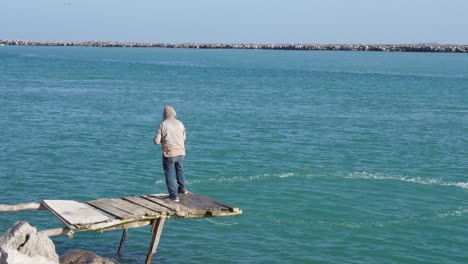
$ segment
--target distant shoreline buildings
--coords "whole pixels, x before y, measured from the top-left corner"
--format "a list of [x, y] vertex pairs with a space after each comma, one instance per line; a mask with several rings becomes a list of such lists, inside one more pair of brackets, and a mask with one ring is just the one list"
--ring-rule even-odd
[[18, 40], [0, 40], [0, 46], [76, 46], [99, 47], [136, 47], [171, 48], [216, 49], [255, 49], [278, 50], [325, 50], [348, 51], [373, 51], [396, 52], [433, 52], [456, 53], [468, 53], [468, 45], [443, 44], [433, 43], [411, 44], [251, 44], [207, 43], [156, 43], [134, 42], [98, 41], [40, 41]]

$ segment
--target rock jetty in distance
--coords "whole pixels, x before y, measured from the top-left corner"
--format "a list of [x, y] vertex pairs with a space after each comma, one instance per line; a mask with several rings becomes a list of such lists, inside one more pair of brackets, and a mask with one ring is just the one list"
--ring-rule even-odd
[[435, 43], [409, 44], [251, 44], [207, 43], [156, 43], [134, 42], [100, 41], [39, 41], [17, 40], [0, 40], [0, 46], [14, 45], [25, 46], [79, 46], [102, 47], [144, 47], [167, 48], [188, 48], [211, 49], [257, 49], [280, 50], [325, 50], [348, 51], [374, 51], [397, 52], [434, 52], [457, 53], [468, 53], [468, 45], [443, 44]]

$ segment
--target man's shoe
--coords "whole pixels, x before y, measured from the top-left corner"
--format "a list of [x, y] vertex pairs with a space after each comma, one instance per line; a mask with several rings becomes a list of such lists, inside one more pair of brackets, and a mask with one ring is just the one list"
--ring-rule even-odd
[[171, 201], [175, 202], [179, 202], [180, 201], [178, 197], [174, 198], [170, 197], [166, 197]]
[[188, 190], [184, 189], [180, 189], [179, 187], [178, 192], [182, 194], [187, 194], [188, 192]]

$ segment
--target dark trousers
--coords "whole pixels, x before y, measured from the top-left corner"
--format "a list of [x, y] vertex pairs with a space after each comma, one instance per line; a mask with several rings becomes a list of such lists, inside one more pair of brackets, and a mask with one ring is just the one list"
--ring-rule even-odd
[[178, 192], [182, 192], [186, 190], [184, 171], [183, 166], [184, 156], [179, 156], [175, 157], [163, 157], [163, 167], [166, 180], [166, 183], [170, 198], [178, 198]]

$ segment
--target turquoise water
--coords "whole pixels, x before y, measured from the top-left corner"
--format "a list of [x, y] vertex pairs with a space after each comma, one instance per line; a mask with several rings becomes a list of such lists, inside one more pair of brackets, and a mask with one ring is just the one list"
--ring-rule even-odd
[[[260, 50], [211, 50], [59, 47], [7, 47], [0, 47], [0, 183], [1, 203], [15, 203], [54, 199], [71, 199], [81, 201], [130, 195], [166, 192], [161, 165], [161, 150], [151, 142], [165, 104], [173, 105], [188, 130], [186, 172], [190, 190], [240, 207], [245, 214], [235, 217], [192, 220], [168, 220], [165, 227], [154, 263], [468, 263], [468, 56], [461, 54], [270, 51]], [[53, 238], [59, 252], [78, 248], [116, 259], [125, 264], [143, 263], [151, 236], [147, 227], [129, 231], [122, 259], [116, 255], [121, 232], [78, 233], [73, 240], [62, 236]], [[4, 231], [17, 220], [28, 221], [39, 229], [55, 228], [63, 226], [54, 216], [44, 211], [0, 213], [0, 231]]]

